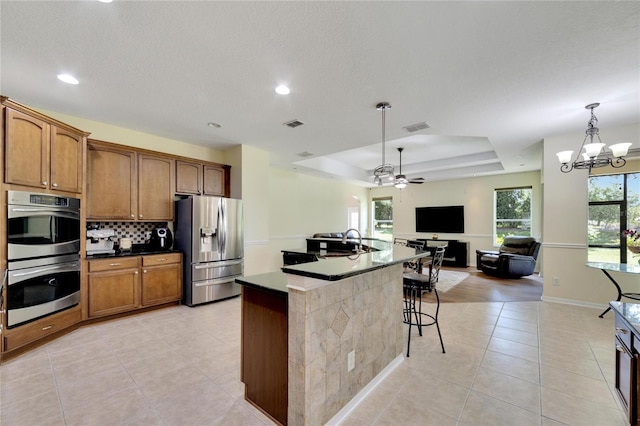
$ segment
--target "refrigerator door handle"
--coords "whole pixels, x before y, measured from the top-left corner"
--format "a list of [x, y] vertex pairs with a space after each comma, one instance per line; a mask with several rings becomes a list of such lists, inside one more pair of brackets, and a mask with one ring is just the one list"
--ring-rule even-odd
[[206, 269], [210, 269], [240, 264], [244, 261], [241, 259], [237, 260], [227, 261], [220, 261], [213, 263], [197, 265], [194, 266], [194, 269], [199, 270]]
[[229, 282], [234, 282], [236, 278], [241, 276], [229, 276], [231, 277], [227, 277], [221, 278], [208, 280], [204, 281], [196, 282], [193, 283], [194, 287], [201, 287], [213, 285], [221, 284]]
[[220, 199], [220, 210], [219, 219], [221, 223], [218, 229], [220, 229], [219, 236], [219, 252], [223, 258], [226, 251], [226, 228], [227, 224], [226, 215], [226, 204], [224, 199]]

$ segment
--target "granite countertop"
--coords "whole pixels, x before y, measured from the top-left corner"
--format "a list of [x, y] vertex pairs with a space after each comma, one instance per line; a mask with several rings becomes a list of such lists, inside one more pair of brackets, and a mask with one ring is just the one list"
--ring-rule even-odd
[[[368, 246], [378, 250], [345, 256], [322, 256], [317, 252], [302, 251], [302, 249], [282, 250], [284, 252], [308, 254], [317, 254], [318, 261], [293, 265], [284, 266], [280, 271], [242, 277], [235, 280], [238, 284], [251, 286], [288, 294], [287, 281], [287, 274], [298, 275], [328, 281], [336, 281], [392, 265], [427, 256], [430, 253], [380, 240], [366, 240]], [[331, 240], [326, 238], [317, 238], [317, 240]]]
[[272, 272], [254, 275], [252, 276], [238, 278], [234, 281], [239, 284], [270, 290], [282, 293], [288, 293], [286, 274], [280, 271]]
[[[286, 266], [281, 269], [285, 273], [304, 276], [329, 281], [335, 281], [392, 265], [427, 256], [428, 252], [422, 251], [388, 242], [377, 240], [368, 240], [369, 246], [379, 250], [346, 256], [319, 258], [317, 262], [312, 262]], [[289, 252], [308, 253], [300, 250], [292, 250]]]
[[625, 318], [628, 323], [634, 328], [633, 332], [636, 336], [640, 336], [640, 303], [628, 303], [616, 301], [610, 301], [609, 304], [613, 310]]
[[112, 258], [120, 257], [137, 256], [158, 254], [171, 253], [181, 253], [181, 250], [160, 250], [147, 247], [141, 244], [142, 245], [133, 245], [132, 250], [126, 251], [122, 251], [118, 250], [114, 253], [109, 253], [86, 255], [86, 259], [91, 260], [91, 259]]

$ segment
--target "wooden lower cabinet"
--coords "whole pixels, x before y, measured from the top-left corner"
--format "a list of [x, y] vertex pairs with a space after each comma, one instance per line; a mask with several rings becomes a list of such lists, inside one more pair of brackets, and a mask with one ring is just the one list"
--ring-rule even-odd
[[271, 292], [244, 285], [242, 289], [241, 364], [241, 380], [245, 385], [245, 399], [265, 413], [278, 423], [283, 425], [287, 425], [288, 389], [288, 295]]
[[126, 312], [138, 308], [140, 304], [140, 291], [138, 257], [130, 258], [114, 258], [89, 261], [88, 294], [88, 315], [90, 318]]
[[132, 311], [140, 308], [182, 300], [182, 262], [180, 252], [155, 255], [123, 257], [93, 260], [89, 260], [88, 295], [88, 317], [92, 318]]
[[143, 306], [148, 306], [170, 302], [182, 299], [182, 275], [181, 254], [175, 254], [147, 256], [143, 257], [142, 262], [143, 266], [142, 271], [141, 293]]
[[615, 324], [616, 337], [615, 338], [615, 386], [616, 392], [626, 412], [629, 425], [639, 425], [638, 413], [639, 397], [638, 386], [640, 382], [638, 378], [640, 373], [638, 369], [638, 351], [636, 347], [639, 338], [634, 334], [633, 329], [620, 314], [616, 313]]
[[51, 315], [21, 326], [13, 330], [6, 330], [4, 333], [4, 346], [3, 351], [7, 352], [44, 338], [79, 323], [82, 317], [80, 306], [76, 306], [71, 308]]

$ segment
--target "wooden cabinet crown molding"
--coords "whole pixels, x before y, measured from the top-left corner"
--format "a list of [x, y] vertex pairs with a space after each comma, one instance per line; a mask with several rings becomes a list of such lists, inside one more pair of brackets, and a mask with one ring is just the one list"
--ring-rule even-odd
[[79, 129], [37, 111], [26, 106], [16, 102], [5, 96], [0, 95], [0, 104], [13, 109], [29, 115], [40, 120], [46, 121], [47, 123], [74, 133], [78, 133], [84, 136], [84, 137], [88, 137], [91, 133]]
[[173, 159], [179, 161], [204, 164], [224, 169], [227, 173], [231, 168], [232, 166], [211, 161], [201, 160], [163, 152], [130, 146], [122, 144], [94, 139], [87, 139], [88, 147], [95, 146], [105, 149], [111, 149], [119, 151], [130, 151], [139, 154], [144, 154], [159, 157], [164, 157]]

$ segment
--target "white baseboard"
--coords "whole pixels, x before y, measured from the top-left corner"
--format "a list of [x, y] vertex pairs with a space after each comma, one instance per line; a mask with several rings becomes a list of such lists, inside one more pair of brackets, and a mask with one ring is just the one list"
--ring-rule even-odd
[[584, 307], [605, 310], [608, 306], [608, 304], [595, 303], [580, 301], [577, 300], [543, 296], [541, 300], [547, 302], [566, 304], [571, 305]]
[[381, 383], [382, 383], [387, 376], [404, 361], [404, 355], [402, 353], [392, 361], [357, 394], [331, 419], [325, 424], [329, 426], [336, 426], [340, 425], [363, 400]]

